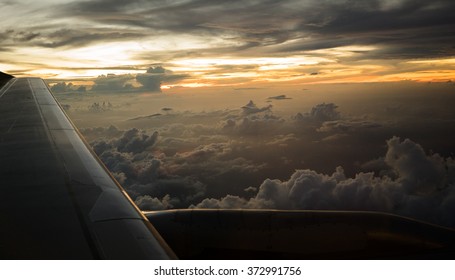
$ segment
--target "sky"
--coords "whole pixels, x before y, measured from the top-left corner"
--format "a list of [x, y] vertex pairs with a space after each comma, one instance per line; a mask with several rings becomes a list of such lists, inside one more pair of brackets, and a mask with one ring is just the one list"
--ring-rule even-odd
[[[403, 80], [445, 82], [453, 80], [455, 65], [455, 46], [453, 42], [455, 26], [455, 4], [451, 1], [394, 0], [344, 1], [321, 0], [247, 1], [184, 0], [168, 1], [163, 0], [151, 1], [134, 0], [56, 1], [52, 0], [34, 1], [23, 0], [13, 1], [4, 0], [0, 8], [0, 41], [0, 68], [15, 75], [38, 76], [49, 79], [73, 81], [82, 80], [89, 85], [97, 76], [110, 74], [125, 75], [124, 82], [134, 87], [148, 86], [150, 91], [157, 88], [144, 80], [158, 81], [159, 88], [228, 86], [237, 87], [253, 87], [258, 84], [283, 82], [287, 85], [345, 82], [378, 82]], [[157, 66], [163, 67], [163, 73], [146, 71]]]
[[0, 8], [0, 70], [17, 76], [38, 76], [44, 78], [68, 115], [113, 175], [142, 210], [157, 210], [179, 208], [222, 208], [371, 210], [398, 214], [455, 228], [455, 58], [455, 1], [390, 0], [348, 1], [313, 0], [249, 1], [190, 0], [122, 1], [118, 0], [74, 1], [37, 1], [2, 1]]

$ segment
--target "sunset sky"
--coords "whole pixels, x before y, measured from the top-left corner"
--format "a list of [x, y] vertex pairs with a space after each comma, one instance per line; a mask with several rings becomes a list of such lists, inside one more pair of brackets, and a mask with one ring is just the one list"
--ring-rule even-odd
[[368, 210], [395, 213], [455, 228], [455, 21], [455, 0], [281, 0], [169, 0], [141, 1], [105, 0], [83, 1], [53, 0], [5, 0], [0, 7], [0, 71], [19, 76], [38, 76], [44, 78], [68, 115], [103, 162], [142, 210], [158, 210], [174, 208], [243, 208]]
[[[27, 0], [4, 0], [0, 8], [0, 70], [20, 76], [38, 76], [55, 81], [61, 80], [87, 82], [101, 75], [114, 74], [122, 77], [134, 87], [141, 83], [136, 75], [147, 75], [158, 81], [162, 88], [214, 86], [251, 87], [261, 83], [285, 82], [287, 86], [316, 83], [399, 81], [446, 82], [455, 78], [455, 3], [449, 0], [373, 0], [369, 1], [299, 0], [276, 0], [227, 1], [209, 0], [141, 1], [102, 0], [88, 1], [48, 0], [37, 1]], [[147, 69], [158, 66], [163, 68], [146, 73]]]

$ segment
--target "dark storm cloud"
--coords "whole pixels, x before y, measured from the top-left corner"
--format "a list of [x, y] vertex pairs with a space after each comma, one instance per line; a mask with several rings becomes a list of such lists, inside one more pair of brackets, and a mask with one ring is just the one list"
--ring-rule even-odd
[[316, 50], [353, 45], [369, 45], [378, 46], [376, 50], [356, 53], [365, 58], [408, 58], [452, 56], [455, 52], [453, 38], [455, 34], [455, 2], [446, 0], [434, 1], [411, 0], [393, 1], [354, 1], [350, 0], [340, 1], [299, 1], [295, 0], [279, 1], [213, 1], [203, 0], [181, 1], [114, 1], [101, 0], [79, 2], [63, 5], [58, 9], [62, 16], [82, 18], [122, 28], [135, 27], [142, 28], [145, 36], [152, 34], [190, 34], [223, 36], [239, 43], [232, 51], [246, 51], [254, 47], [257, 54], [266, 52], [273, 54]]
[[[186, 74], [177, 74], [165, 69], [161, 66], [149, 67], [144, 74], [135, 74], [137, 75], [129, 74], [117, 75], [113, 74], [101, 75], [93, 80], [94, 85], [92, 86], [91, 91], [110, 92], [123, 92], [138, 91], [157, 92], [161, 92], [161, 86], [163, 82], [174, 82], [182, 80], [190, 76]], [[142, 86], [133, 86], [132, 83], [136, 81]], [[56, 84], [60, 85], [61, 83]]]
[[92, 87], [92, 91], [115, 91], [127, 89], [131, 87], [132, 86], [127, 86], [127, 82], [133, 80], [134, 76], [129, 74], [125, 75], [106, 74], [108, 75], [101, 75], [94, 79], [94, 84]]
[[161, 88], [162, 82], [174, 82], [179, 81], [190, 76], [183, 74], [175, 74], [165, 69], [161, 66], [157, 66], [155, 67], [151, 67], [147, 70], [145, 74], [137, 74], [136, 79], [143, 87], [143, 89], [148, 90], [154, 92], [160, 92]]

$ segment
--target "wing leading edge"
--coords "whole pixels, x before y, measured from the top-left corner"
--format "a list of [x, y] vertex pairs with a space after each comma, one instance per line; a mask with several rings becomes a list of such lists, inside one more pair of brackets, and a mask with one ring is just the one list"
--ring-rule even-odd
[[94, 258], [119, 259], [164, 259], [175, 258], [174, 254], [151, 224], [140, 212], [125, 192], [112, 177], [69, 120], [42, 79], [34, 78], [19, 78], [9, 80], [0, 90], [0, 157], [1, 161], [0, 176], [0, 258], [7, 259], [90, 259]]

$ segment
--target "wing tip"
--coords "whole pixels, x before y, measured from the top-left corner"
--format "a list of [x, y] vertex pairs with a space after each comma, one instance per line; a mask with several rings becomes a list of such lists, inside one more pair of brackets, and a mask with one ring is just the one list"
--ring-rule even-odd
[[11, 75], [0, 71], [0, 88], [4, 86], [7, 82], [13, 78], [15, 77]]

